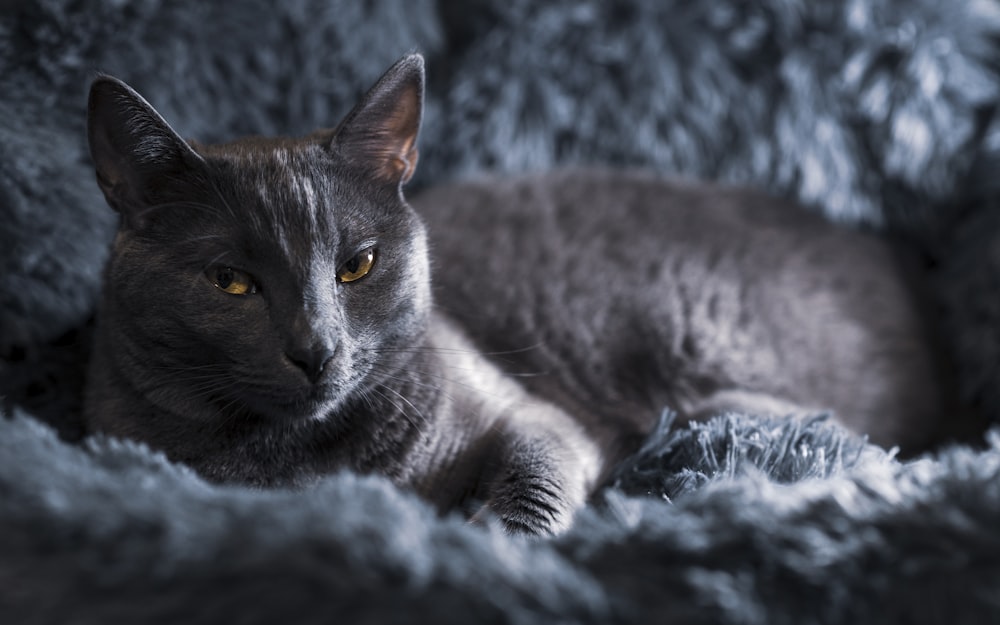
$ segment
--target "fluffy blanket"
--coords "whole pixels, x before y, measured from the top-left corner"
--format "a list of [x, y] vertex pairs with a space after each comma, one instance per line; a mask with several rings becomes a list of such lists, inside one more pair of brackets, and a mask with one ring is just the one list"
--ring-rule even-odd
[[214, 141], [250, 133], [299, 133], [334, 123], [383, 69], [412, 48], [428, 55], [428, 106], [418, 187], [481, 169], [512, 171], [583, 162], [642, 167], [758, 186], [796, 198], [831, 218], [880, 229], [920, 249], [932, 271], [928, 284], [942, 328], [942, 350], [965, 402], [996, 423], [1000, 410], [1000, 219], [998, 89], [1000, 6], [984, 0], [849, 0], [835, 4], [778, 0], [698, 3], [633, 0], [580, 2], [377, 0], [365, 3], [299, 0], [226, 3], [41, 0], [9, 6], [0, 20], [0, 507], [0, 623], [209, 622], [638, 622], [773, 623], [998, 622], [1000, 616], [1000, 430], [976, 447], [957, 447], [905, 463], [825, 422], [787, 423], [734, 414], [676, 431], [665, 421], [640, 452], [623, 464], [569, 533], [551, 541], [517, 539], [435, 515], [418, 500], [376, 477], [338, 474], [305, 491], [261, 491], [213, 486], [141, 446], [81, 436], [78, 419], [89, 326], [114, 217], [94, 185], [83, 133], [85, 88], [96, 70], [111, 72], [136, 85], [183, 134]]

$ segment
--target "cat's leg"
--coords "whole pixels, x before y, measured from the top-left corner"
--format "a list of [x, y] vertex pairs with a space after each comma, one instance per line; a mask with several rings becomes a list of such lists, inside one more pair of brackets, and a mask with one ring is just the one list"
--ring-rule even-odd
[[486, 503], [472, 518], [472, 522], [483, 522], [495, 516], [509, 532], [542, 535], [554, 535], [568, 529], [577, 510], [584, 506], [600, 470], [601, 456], [599, 448], [572, 418], [556, 406], [529, 398], [510, 407], [508, 414], [496, 423], [492, 432], [492, 447], [485, 465], [479, 494]]
[[461, 493], [472, 492], [469, 501], [485, 502], [473, 516], [473, 521], [482, 523], [495, 516], [510, 533], [556, 534], [568, 528], [576, 511], [584, 505], [602, 470], [602, 449], [577, 420], [557, 406], [530, 393], [484, 358], [450, 321], [435, 314], [428, 333], [440, 361], [441, 381], [450, 409], [439, 411], [436, 422], [436, 451], [431, 454], [431, 470], [420, 490], [424, 493], [439, 490], [445, 481], [437, 477], [445, 473], [465, 482], [461, 487], [447, 489]]

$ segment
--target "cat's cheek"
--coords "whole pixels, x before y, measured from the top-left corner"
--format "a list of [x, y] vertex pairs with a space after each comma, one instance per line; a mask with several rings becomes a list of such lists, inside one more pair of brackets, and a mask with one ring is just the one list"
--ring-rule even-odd
[[398, 348], [408, 346], [418, 342], [425, 330], [429, 313], [429, 306], [417, 302], [397, 284], [388, 284], [379, 290], [379, 295], [389, 292], [391, 297], [371, 297], [348, 302], [345, 308], [345, 317], [344, 330], [350, 340], [360, 349]]
[[[266, 320], [262, 319], [261, 306], [251, 303], [223, 301], [224, 306], [218, 306], [218, 298], [212, 297], [207, 307], [203, 302], [192, 302], [190, 307], [179, 312], [186, 327], [185, 331], [190, 336], [196, 336], [206, 352], [210, 351], [223, 355], [226, 361], [250, 366], [268, 357], [275, 351], [274, 341], [269, 336]], [[226, 299], [236, 297], [223, 295]]]

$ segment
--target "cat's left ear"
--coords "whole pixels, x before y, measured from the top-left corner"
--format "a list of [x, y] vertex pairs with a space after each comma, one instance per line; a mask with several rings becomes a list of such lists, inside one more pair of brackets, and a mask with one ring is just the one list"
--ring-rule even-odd
[[379, 180], [397, 186], [406, 183], [414, 174], [418, 158], [417, 141], [422, 115], [424, 87], [424, 61], [420, 54], [412, 54], [396, 62], [377, 82], [335, 130], [331, 148], [353, 163], [371, 169]]

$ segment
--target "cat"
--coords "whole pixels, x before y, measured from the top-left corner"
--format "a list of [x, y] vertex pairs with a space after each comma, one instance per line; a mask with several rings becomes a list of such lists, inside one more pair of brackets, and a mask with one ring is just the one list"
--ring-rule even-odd
[[83, 408], [88, 430], [144, 442], [214, 481], [266, 486], [296, 486], [341, 469], [379, 473], [420, 494], [442, 510], [465, 508], [480, 522], [496, 516], [510, 532], [551, 533], [565, 529], [595, 483], [601, 463], [599, 449], [577, 422], [555, 405], [531, 395], [479, 355], [454, 324], [432, 310], [426, 230], [399, 190], [414, 172], [423, 95], [423, 60], [409, 55], [390, 68], [339, 126], [298, 140], [250, 138], [217, 147], [186, 142], [130, 86], [105, 75], [94, 80], [88, 102], [88, 136], [98, 184], [120, 221], [106, 269]]
[[401, 192], [416, 170], [424, 88], [424, 60], [416, 54], [402, 58], [383, 75], [339, 125], [298, 139], [253, 137], [215, 146], [184, 141], [140, 95], [120, 80], [101, 75], [92, 84], [88, 104], [88, 138], [99, 187], [121, 220], [105, 271], [85, 400], [85, 418], [89, 431], [142, 441], [211, 480], [261, 486], [300, 486], [339, 469], [382, 474], [445, 511], [460, 509], [477, 522], [497, 520], [510, 532], [557, 534], [565, 529], [607, 472], [648, 433], [665, 407], [690, 420], [730, 410], [790, 415], [832, 409], [849, 425], [882, 443], [920, 445], [930, 430], [940, 396], [920, 318], [886, 247], [876, 238], [835, 227], [795, 206], [738, 191], [680, 185], [646, 174], [580, 170], [518, 179], [459, 183], [421, 193], [411, 207]]

